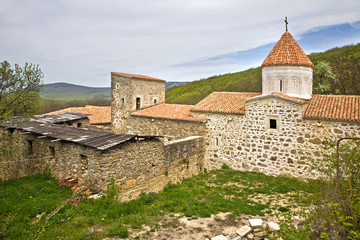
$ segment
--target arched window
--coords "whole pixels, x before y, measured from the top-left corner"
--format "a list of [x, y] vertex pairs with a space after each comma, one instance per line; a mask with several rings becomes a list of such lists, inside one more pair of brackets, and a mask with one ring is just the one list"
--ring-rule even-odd
[[280, 92], [284, 91], [283, 90], [283, 79], [280, 79], [279, 83], [280, 87]]

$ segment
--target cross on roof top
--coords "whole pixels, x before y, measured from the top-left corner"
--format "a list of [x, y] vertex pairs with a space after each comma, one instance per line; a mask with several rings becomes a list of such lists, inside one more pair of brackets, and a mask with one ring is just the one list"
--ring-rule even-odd
[[288, 24], [287, 17], [285, 17], [285, 21], [284, 19], [286, 26], [286, 31], [288, 31]]

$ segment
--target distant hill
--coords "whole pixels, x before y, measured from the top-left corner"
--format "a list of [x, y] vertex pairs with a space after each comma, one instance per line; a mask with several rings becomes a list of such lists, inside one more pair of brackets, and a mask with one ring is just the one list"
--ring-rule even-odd
[[[328, 85], [329, 92], [315, 92], [313, 93], [336, 94], [360, 94], [360, 43], [354, 45], [346, 46], [339, 48], [334, 48], [324, 52], [310, 54], [309, 57], [315, 66], [314, 73], [314, 89], [320, 89], [322, 88], [317, 88], [320, 84], [325, 86]], [[172, 87], [166, 90], [166, 103], [195, 104], [210, 94], [215, 91], [244, 92], [261, 92], [262, 90], [261, 68], [260, 67], [238, 72], [215, 76], [181, 85]], [[328, 62], [333, 72], [337, 79], [337, 81], [330, 82], [330, 80], [319, 75], [322, 73], [316, 73], [317, 64], [323, 61]]]
[[111, 92], [110, 88], [105, 88], [89, 87], [78, 85], [71, 84], [67, 83], [55, 83], [53, 84], [44, 84], [41, 88], [40, 93], [41, 99], [60, 100], [86, 100], [94, 98], [96, 96], [100, 96], [111, 99]]
[[[40, 95], [42, 99], [55, 100], [88, 100], [100, 96], [106, 99], [111, 99], [111, 88], [109, 87], [97, 88], [99, 87], [90, 87], [65, 83], [55, 83], [51, 84], [44, 84], [40, 91]], [[165, 87], [166, 89], [170, 87], [184, 84], [189, 82], [166, 82]]]
[[182, 85], [188, 83], [189, 83], [189, 81], [185, 82], [174, 82], [168, 81], [170, 82], [166, 82], [165, 85], [165, 89], [167, 89], [171, 87], [176, 86]]

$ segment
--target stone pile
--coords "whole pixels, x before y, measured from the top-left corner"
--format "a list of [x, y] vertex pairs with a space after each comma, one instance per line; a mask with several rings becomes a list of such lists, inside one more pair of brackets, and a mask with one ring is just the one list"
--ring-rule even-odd
[[269, 239], [266, 234], [273, 232], [278, 231], [280, 230], [280, 226], [276, 223], [271, 221], [267, 223], [263, 222], [263, 220], [261, 219], [250, 219], [248, 220], [249, 224], [245, 225], [240, 228], [234, 233], [232, 233], [226, 236], [222, 235], [219, 235], [205, 240], [260, 240], [269, 240]]

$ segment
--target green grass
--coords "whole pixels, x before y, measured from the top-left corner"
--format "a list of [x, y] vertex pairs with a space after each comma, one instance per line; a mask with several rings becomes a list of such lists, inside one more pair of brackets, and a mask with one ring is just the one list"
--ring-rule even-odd
[[[163, 226], [177, 228], [178, 219], [173, 213], [179, 213], [183, 216], [193, 219], [200, 217], [209, 217], [220, 212], [232, 212], [235, 217], [241, 214], [258, 215], [263, 215], [269, 211], [269, 203], [263, 204], [256, 202], [251, 196], [258, 193], [270, 195], [293, 192], [309, 195], [317, 191], [319, 184], [315, 181], [307, 183], [293, 178], [266, 176], [260, 173], [244, 172], [235, 171], [230, 169], [224, 169], [198, 175], [185, 180], [180, 184], [170, 184], [161, 192], [156, 195], [142, 195], [139, 199], [124, 203], [119, 203], [113, 199], [106, 197], [96, 200], [85, 200], [77, 206], [68, 204], [63, 208], [52, 218], [45, 225], [38, 239], [101, 239], [105, 237], [113, 237], [126, 238], [129, 234], [130, 229], [139, 229], [144, 223], [154, 229], [159, 227], [158, 223], [163, 222]], [[46, 212], [41, 219], [42, 220], [61, 202], [71, 195], [69, 189], [58, 188], [55, 180], [47, 178], [41, 175], [33, 176], [0, 183], [0, 239], [31, 239], [42, 222], [32, 223], [37, 219], [35, 215]], [[174, 216], [170, 220], [164, 221], [165, 215]]]
[[37, 229], [40, 227], [41, 221], [36, 221], [38, 220], [36, 216], [44, 213], [41, 218], [42, 220], [63, 201], [71, 195], [71, 190], [63, 188], [58, 188], [56, 180], [47, 178], [46, 176], [40, 174], [30, 177], [26, 177], [14, 180], [10, 180], [0, 183], [0, 239], [29, 239], [33, 237]]

